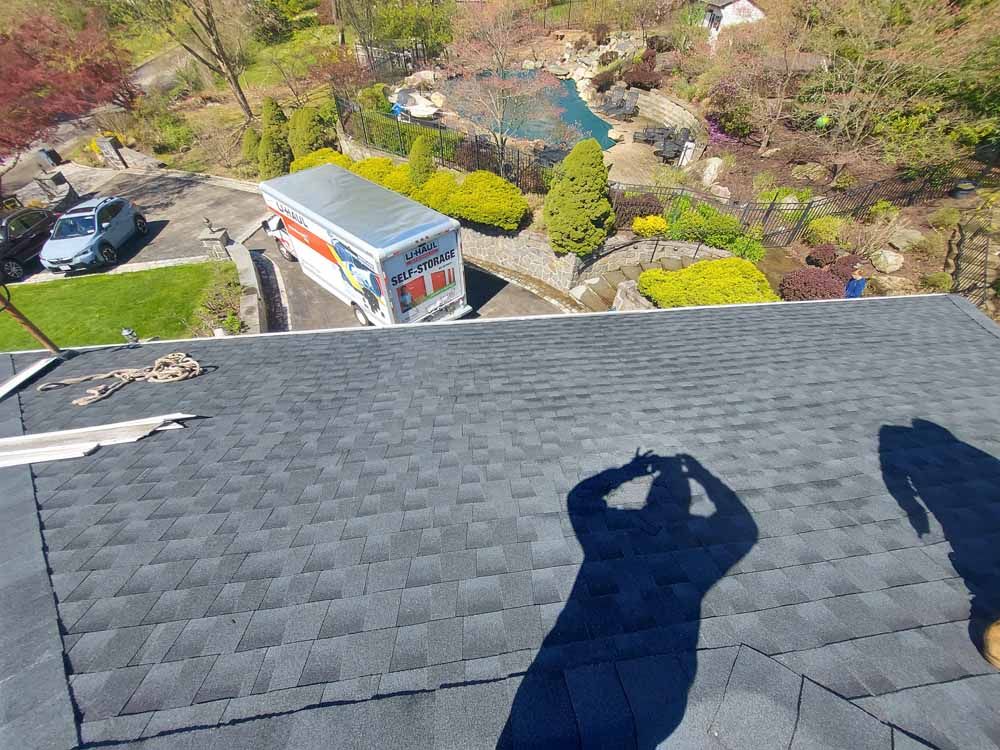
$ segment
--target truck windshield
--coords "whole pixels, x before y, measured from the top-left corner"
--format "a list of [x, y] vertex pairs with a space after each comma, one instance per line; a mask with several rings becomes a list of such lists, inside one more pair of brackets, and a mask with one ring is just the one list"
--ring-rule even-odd
[[56, 224], [52, 235], [53, 239], [64, 239], [89, 235], [94, 233], [95, 229], [94, 218], [91, 216], [69, 216], [61, 218]]

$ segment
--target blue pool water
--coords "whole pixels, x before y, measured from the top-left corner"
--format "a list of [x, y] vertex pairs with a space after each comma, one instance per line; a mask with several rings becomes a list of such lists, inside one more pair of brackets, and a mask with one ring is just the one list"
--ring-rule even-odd
[[[558, 84], [548, 89], [547, 95], [551, 102], [562, 110], [560, 118], [563, 123], [575, 126], [581, 139], [594, 137], [603, 149], [610, 148], [615, 142], [607, 136], [611, 126], [592, 112], [579, 95], [574, 81], [570, 79], [560, 79]], [[563, 138], [563, 133], [559, 123], [541, 121], [526, 122], [515, 134], [519, 137], [534, 140], [542, 140], [551, 145], [559, 145]], [[463, 111], [462, 102], [453, 100], [456, 110], [465, 117], [469, 114]]]

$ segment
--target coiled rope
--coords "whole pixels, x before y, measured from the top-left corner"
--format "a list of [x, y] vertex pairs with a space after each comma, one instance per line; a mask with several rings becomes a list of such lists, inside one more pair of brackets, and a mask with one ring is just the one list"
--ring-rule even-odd
[[84, 382], [99, 380], [116, 379], [116, 382], [103, 384], [87, 389], [86, 395], [71, 401], [74, 406], [85, 406], [103, 400], [130, 383], [141, 381], [153, 383], [166, 383], [177, 382], [193, 378], [202, 374], [204, 370], [200, 364], [186, 353], [175, 352], [159, 358], [154, 361], [153, 365], [141, 368], [125, 368], [103, 373], [70, 378], [43, 383], [37, 387], [37, 391], [49, 391]]

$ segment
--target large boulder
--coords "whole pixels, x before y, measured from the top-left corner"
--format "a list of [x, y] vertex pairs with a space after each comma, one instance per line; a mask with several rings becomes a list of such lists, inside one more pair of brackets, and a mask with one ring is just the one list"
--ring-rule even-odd
[[916, 284], [912, 281], [904, 277], [880, 274], [877, 274], [870, 277], [869, 284], [871, 288], [877, 295], [888, 296], [896, 296], [912, 294], [916, 293], [917, 289]]
[[403, 80], [403, 87], [416, 88], [424, 88], [433, 84], [436, 78], [436, 73], [432, 70], [417, 71]]
[[619, 284], [617, 290], [611, 309], [617, 311], [646, 310], [654, 309], [655, 306], [647, 299], [638, 292], [636, 280], [629, 280]]
[[721, 200], [728, 201], [731, 199], [731, 191], [729, 188], [719, 184], [715, 184], [709, 187], [708, 192]]
[[701, 183], [703, 187], [707, 189], [716, 183], [721, 175], [724, 168], [724, 163], [722, 158], [718, 157], [711, 157], [704, 160], [702, 170]]
[[432, 92], [428, 97], [433, 104], [439, 108], [444, 108], [446, 102], [446, 98], [444, 94], [439, 92]]
[[882, 249], [875, 252], [871, 257], [871, 262], [877, 271], [884, 274], [891, 274], [901, 269], [904, 263], [904, 256], [900, 253], [886, 249]]
[[566, 67], [557, 64], [553, 64], [548, 66], [548, 72], [557, 77], [562, 78], [568, 77], [571, 71]]
[[917, 244], [923, 239], [923, 235], [920, 231], [910, 228], [901, 227], [894, 230], [888, 241], [891, 247], [899, 251], [904, 251]]

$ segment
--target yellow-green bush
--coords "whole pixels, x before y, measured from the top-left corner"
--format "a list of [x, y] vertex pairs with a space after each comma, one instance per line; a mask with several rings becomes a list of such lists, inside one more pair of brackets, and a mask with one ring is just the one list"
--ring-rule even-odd
[[458, 188], [458, 182], [455, 175], [449, 172], [441, 171], [431, 176], [425, 183], [414, 191], [411, 197], [418, 202], [442, 213], [447, 212], [449, 200]]
[[637, 217], [633, 220], [632, 227], [632, 231], [637, 235], [644, 237], [651, 237], [665, 234], [668, 228], [668, 222], [661, 216], [655, 215]]
[[653, 269], [642, 272], [638, 280], [638, 291], [660, 308], [778, 301], [778, 297], [771, 288], [766, 278], [751, 261], [740, 258], [724, 258], [726, 259], [701, 261], [679, 271]]
[[453, 192], [448, 202], [446, 213], [454, 217], [476, 223], [493, 226], [509, 231], [517, 229], [529, 211], [529, 206], [522, 192], [517, 186], [490, 172], [481, 170], [470, 173], [462, 183], [461, 189]]
[[926, 275], [921, 278], [921, 283], [924, 288], [938, 292], [950, 292], [954, 284], [953, 277], [948, 273], [943, 271]]
[[409, 197], [416, 187], [411, 180], [411, 170], [409, 164], [404, 163], [396, 166], [385, 176], [381, 183], [384, 187]]
[[843, 218], [835, 216], [823, 216], [811, 220], [807, 224], [802, 234], [802, 238], [805, 243], [812, 246], [837, 243], [845, 223]]
[[350, 168], [352, 172], [377, 184], [382, 185], [394, 168], [392, 160], [386, 157], [371, 157], [354, 163]]
[[[347, 156], [331, 148], [324, 148], [312, 152], [300, 158], [294, 160], [290, 166], [290, 172], [296, 172], [325, 164], [332, 164], [347, 169], [351, 168], [353, 161]], [[253, 132], [249, 130], [246, 132]]]

